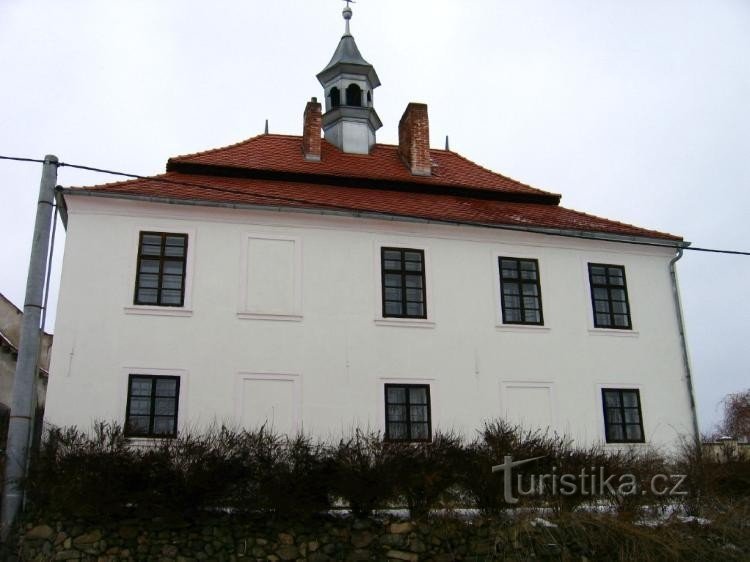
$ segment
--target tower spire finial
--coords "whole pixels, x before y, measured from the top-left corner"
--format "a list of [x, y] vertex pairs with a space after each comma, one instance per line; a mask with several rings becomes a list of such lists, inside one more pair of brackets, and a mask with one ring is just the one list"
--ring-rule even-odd
[[356, 3], [355, 0], [343, 0], [347, 4], [342, 13], [343, 17], [345, 21], [345, 36], [351, 36], [350, 29], [350, 21], [352, 17], [353, 13], [349, 3]]

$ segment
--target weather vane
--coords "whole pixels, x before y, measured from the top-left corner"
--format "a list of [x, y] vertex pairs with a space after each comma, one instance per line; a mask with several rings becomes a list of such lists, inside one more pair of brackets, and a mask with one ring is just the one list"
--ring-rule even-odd
[[345, 1], [347, 4], [347, 8], [349, 8], [350, 3], [356, 3], [356, 1], [354, 0], [342, 0]]

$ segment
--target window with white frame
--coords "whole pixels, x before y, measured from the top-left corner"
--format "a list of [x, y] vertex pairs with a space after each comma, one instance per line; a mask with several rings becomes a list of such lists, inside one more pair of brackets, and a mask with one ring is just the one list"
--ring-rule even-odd
[[178, 407], [180, 383], [180, 377], [131, 374], [128, 380], [128, 390], [126, 412], [125, 437], [175, 437], [177, 433]]
[[607, 388], [602, 390], [602, 398], [605, 427], [606, 443], [640, 443], [645, 441], [639, 389], [623, 389]]
[[414, 442], [431, 440], [431, 419], [430, 386], [425, 384], [385, 384], [385, 401], [386, 441], [403, 441]]
[[526, 259], [506, 257], [499, 257], [498, 262], [500, 282], [502, 319], [504, 324], [514, 324], [543, 325], [541, 289], [538, 260], [534, 259]]

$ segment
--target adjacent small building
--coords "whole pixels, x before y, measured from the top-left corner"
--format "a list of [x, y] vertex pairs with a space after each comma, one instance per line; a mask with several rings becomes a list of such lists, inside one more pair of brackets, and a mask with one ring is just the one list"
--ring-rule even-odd
[[[5, 439], [12, 398], [12, 391], [16, 368], [16, 365], [23, 313], [9, 300], [0, 293], [0, 442], [5, 443]], [[36, 387], [37, 391], [37, 418], [36, 429], [40, 429], [45, 402], [51, 349], [53, 336], [43, 332], [41, 340], [39, 364], [39, 368]]]
[[560, 195], [535, 188], [485, 168], [455, 152], [430, 147], [428, 106], [409, 103], [398, 126], [399, 145], [378, 144], [374, 90], [381, 84], [374, 67], [363, 58], [349, 29], [350, 9], [345, 8], [346, 31], [319, 78], [323, 103], [314, 98], [305, 104], [301, 135], [263, 134], [226, 147], [168, 159], [165, 173], [149, 178], [61, 191], [59, 198], [67, 231], [46, 419], [53, 424], [88, 427], [94, 419], [120, 422], [132, 438], [171, 438], [184, 429], [222, 423], [251, 428], [265, 424], [287, 434], [301, 430], [332, 439], [357, 427], [380, 430], [389, 441], [427, 441], [440, 429], [454, 429], [471, 437], [486, 419], [505, 418], [532, 428], [550, 428], [585, 443], [669, 445], [697, 430], [674, 266], [687, 242], [674, 235], [597, 217], [560, 206]]

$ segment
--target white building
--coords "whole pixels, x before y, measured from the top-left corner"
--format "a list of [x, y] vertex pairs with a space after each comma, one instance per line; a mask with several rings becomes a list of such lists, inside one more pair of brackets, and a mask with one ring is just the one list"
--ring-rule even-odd
[[375, 111], [373, 91], [380, 83], [373, 67], [362, 58], [347, 28], [329, 65], [317, 76], [324, 88], [326, 113], [315, 98], [306, 104], [302, 137], [265, 134], [225, 148], [169, 159], [166, 173], [149, 179], [62, 190], [67, 236], [45, 419], [53, 424], [87, 426], [95, 419], [123, 422], [131, 436], [163, 437], [216, 422], [254, 427], [267, 422], [283, 433], [298, 430], [335, 438], [356, 426], [382, 430], [389, 439], [423, 440], [439, 429], [457, 429], [470, 436], [485, 420], [502, 417], [531, 426], [548, 426], [584, 442], [669, 444], [696, 431], [695, 412], [672, 263], [686, 244], [678, 237], [560, 208], [558, 195], [538, 190], [485, 169], [448, 150], [430, 149], [427, 106], [410, 103], [399, 125], [399, 146], [377, 144], [374, 137], [381, 123]]

